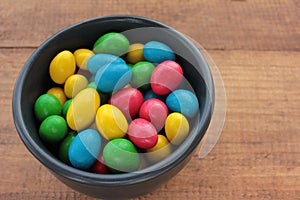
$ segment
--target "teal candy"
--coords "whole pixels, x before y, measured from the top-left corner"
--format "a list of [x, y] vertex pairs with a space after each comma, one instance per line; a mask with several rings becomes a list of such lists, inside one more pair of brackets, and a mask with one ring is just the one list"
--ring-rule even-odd
[[149, 100], [147, 99], [155, 98], [160, 100], [164, 102], [166, 97], [161, 95], [159, 95], [155, 93], [151, 90], [147, 90], [149, 91], [145, 92], [144, 97], [144, 101]]
[[69, 158], [71, 165], [75, 167], [76, 168], [86, 170], [90, 168], [93, 165], [97, 158], [100, 152], [101, 144], [101, 138], [99, 134], [96, 130], [92, 129], [87, 129], [82, 131], [75, 137], [70, 145], [68, 153]]
[[106, 65], [109, 65], [115, 63], [120, 63], [125, 64], [126, 62], [121, 58], [117, 56], [110, 54], [96, 54], [89, 58], [89, 59], [87, 63], [87, 67], [90, 73], [94, 74], [102, 67]]
[[112, 63], [110, 64], [100, 68], [96, 74], [95, 81], [97, 86], [97, 90], [101, 91], [102, 92], [108, 93], [119, 90], [125, 86], [131, 81], [132, 73], [130, 67], [126, 64], [116, 63]]
[[153, 63], [160, 63], [167, 60], [175, 60], [175, 55], [173, 51], [170, 47], [165, 44], [161, 42], [155, 41], [150, 41], [144, 45], [143, 51], [143, 55], [146, 60]]
[[171, 111], [178, 112], [179, 112], [186, 116], [190, 118], [195, 116], [199, 109], [199, 103], [197, 98], [194, 93], [191, 92], [191, 91], [180, 89], [178, 89], [169, 94], [166, 99], [166, 103], [168, 107]]

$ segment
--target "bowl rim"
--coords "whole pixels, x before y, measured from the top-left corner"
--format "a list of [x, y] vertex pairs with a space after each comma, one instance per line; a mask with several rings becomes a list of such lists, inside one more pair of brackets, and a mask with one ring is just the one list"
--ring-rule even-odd
[[[153, 179], [165, 173], [181, 163], [195, 150], [206, 131], [211, 120], [214, 104], [214, 85], [212, 75], [209, 66], [204, 57], [196, 46], [187, 38], [181, 33], [173, 28], [158, 21], [140, 16], [128, 15], [108, 15], [89, 19], [69, 26], [59, 31], [50, 37], [39, 46], [32, 54], [24, 65], [20, 73], [15, 85], [12, 102], [14, 123], [20, 138], [30, 152], [35, 157], [46, 167], [51, 171], [65, 178], [81, 183], [93, 185], [111, 186], [136, 184], [151, 179]], [[37, 145], [31, 137], [22, 118], [21, 109], [21, 102], [22, 86], [26, 76], [28, 75], [31, 64], [42, 51], [45, 46], [54, 39], [64, 33], [80, 27], [86, 24], [107, 20], [131, 20], [146, 23], [157, 27], [165, 28], [177, 35], [197, 54], [199, 63], [201, 63], [202, 68], [208, 76], [205, 78], [207, 90], [207, 97], [211, 97], [205, 103], [202, 115], [199, 120], [200, 125], [193, 130], [194, 134], [190, 134], [183, 143], [189, 143], [189, 147], [181, 145], [169, 156], [163, 160], [144, 169], [138, 171], [121, 174], [97, 174], [83, 171], [72, 167], [65, 164], [52, 156], [48, 155], [44, 150]]]

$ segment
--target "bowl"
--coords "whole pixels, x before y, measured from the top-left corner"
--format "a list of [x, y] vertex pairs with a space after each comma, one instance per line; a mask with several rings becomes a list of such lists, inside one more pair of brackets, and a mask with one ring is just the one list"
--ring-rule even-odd
[[[212, 76], [208, 65], [202, 54], [187, 37], [174, 29], [164, 24], [154, 20], [136, 16], [120, 15], [115, 16], [108, 16], [91, 19], [84, 21], [66, 28], [55, 34], [38, 47], [28, 60], [21, 71], [15, 86], [13, 97], [13, 112], [14, 122], [19, 136], [24, 144], [34, 157], [62, 182], [75, 190], [88, 195], [99, 198], [112, 199], [121, 199], [135, 197], [146, 194], [154, 190], [172, 178], [187, 164], [205, 133], [211, 120], [214, 104], [214, 88]], [[130, 42], [146, 42], [152, 40], [162, 41], [171, 47], [175, 53], [177, 62], [182, 66], [185, 78], [193, 89], [200, 103], [199, 110], [199, 114], [193, 120], [189, 135], [180, 146], [173, 151], [171, 155], [159, 162], [138, 171], [120, 174], [96, 174], [80, 170], [67, 165], [62, 162], [50, 152], [40, 139], [38, 135], [38, 127], [34, 115], [33, 107], [36, 99], [53, 85], [48, 72], [49, 63], [56, 54], [66, 49], [72, 51], [81, 48], [91, 48], [99, 36], [111, 31], [118, 32], [122, 32], [129, 38]]]

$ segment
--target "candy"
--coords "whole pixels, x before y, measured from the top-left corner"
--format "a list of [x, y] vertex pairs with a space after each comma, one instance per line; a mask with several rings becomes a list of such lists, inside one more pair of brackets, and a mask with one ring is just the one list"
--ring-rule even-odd
[[134, 88], [125, 88], [113, 94], [108, 103], [113, 105], [120, 109], [128, 121], [135, 117], [138, 113], [141, 105], [142, 105], [143, 101], [143, 96], [141, 92], [138, 89]]
[[131, 85], [134, 87], [136, 87], [143, 90], [146, 90], [150, 88], [150, 79], [151, 75], [155, 68], [155, 67], [152, 63], [144, 61], [136, 63], [131, 69], [132, 69], [132, 76]]
[[180, 90], [176, 90], [169, 94], [166, 100], [166, 103], [169, 109], [176, 112], [179, 112], [186, 116], [190, 118], [195, 116], [199, 109], [199, 103], [197, 98], [193, 92], [187, 90], [179, 89]]
[[180, 113], [175, 112], [168, 115], [168, 116], [166, 120], [165, 127], [165, 132], [168, 139], [172, 144], [178, 145], [182, 143], [184, 139], [188, 136], [189, 130], [189, 124], [187, 119]]
[[63, 84], [68, 77], [73, 74], [74, 74], [76, 68], [76, 64], [74, 55], [69, 51], [68, 50], [64, 50], [56, 55], [53, 59], [50, 64], [49, 70], [50, 76], [53, 81], [58, 84]]
[[60, 102], [61, 106], [65, 105], [64, 104], [67, 100], [67, 98], [65, 94], [63, 89], [59, 87], [54, 87], [50, 89], [47, 92], [47, 94], [51, 94], [55, 96]]
[[56, 143], [60, 141], [64, 138], [67, 133], [68, 128], [67, 125], [67, 124], [64, 118], [58, 115], [52, 115], [43, 120], [43, 121], [40, 126], [39, 131], [39, 135], [42, 140], [48, 143]]
[[105, 146], [103, 150], [103, 158], [106, 164], [111, 170], [119, 172], [129, 172], [136, 171], [139, 167], [141, 161], [136, 149], [134, 145], [129, 140], [121, 138], [117, 138], [108, 142]]
[[126, 64], [124, 60], [121, 58], [117, 56], [109, 54], [97, 54], [93, 56], [87, 61], [87, 67], [90, 73], [91, 72], [92, 74], [96, 74], [97, 71], [102, 67], [107, 65], [116, 64]]
[[161, 42], [155, 41], [150, 41], [144, 45], [143, 51], [143, 55], [146, 60], [153, 63], [160, 63], [167, 60], [175, 60], [175, 55], [171, 48], [165, 44]]
[[107, 92], [105, 93], [112, 92], [118, 90], [122, 88], [130, 82], [132, 75], [131, 69], [130, 68], [127, 64], [115, 63], [111, 63], [108, 65], [106, 65], [100, 68], [97, 72], [95, 77], [95, 81], [97, 86], [97, 89], [101, 91], [102, 92]]
[[96, 160], [96, 161], [90, 169], [90, 171], [98, 174], [107, 174], [109, 173], [109, 169], [108, 168], [105, 164], [103, 158], [103, 156], [101, 156], [101, 157]]
[[143, 49], [144, 45], [139, 43], [134, 43], [136, 44], [131, 44], [129, 47], [128, 52], [126, 58], [126, 60], [130, 63], [134, 64], [136, 63], [144, 60], [143, 53]]
[[101, 146], [101, 138], [99, 134], [96, 130], [91, 129], [87, 129], [85, 130], [78, 133], [78, 134], [73, 140], [70, 145], [68, 153], [69, 158], [71, 165], [79, 169], [83, 169], [86, 170], [90, 168], [93, 165], [97, 158], [100, 152]]
[[87, 70], [87, 62], [91, 56], [92, 57], [94, 55], [93, 51], [92, 51], [88, 49], [78, 49], [74, 52], [75, 62], [76, 60], [76, 65], [81, 69]]
[[111, 54], [118, 56], [121, 56], [127, 53], [129, 46], [130, 45], [128, 40], [123, 34], [114, 32], [109, 33], [105, 34], [98, 39], [97, 40], [94, 45], [93, 47], [93, 51], [98, 54], [100, 53], [104, 53]]
[[167, 138], [163, 135], [158, 135], [158, 140], [155, 146], [151, 148], [146, 150], [146, 157], [151, 163], [155, 163], [162, 160], [171, 154], [172, 150], [172, 148]]
[[148, 121], [147, 120], [140, 118], [136, 118], [138, 119], [134, 119], [129, 125], [128, 130], [128, 134], [129, 138], [137, 147], [145, 149], [152, 148], [157, 142], [158, 137], [157, 134], [156, 128]]
[[157, 131], [160, 131], [164, 126], [165, 121], [168, 114], [168, 109], [164, 102], [160, 101], [162, 100], [152, 98], [152, 99], [147, 100], [142, 104], [140, 109], [139, 114], [140, 117], [149, 121], [154, 125]]
[[68, 110], [66, 118], [68, 124], [71, 129], [79, 131], [84, 129], [88, 127], [94, 120], [96, 113], [96, 112], [100, 105], [100, 97], [98, 93], [95, 89], [91, 88], [86, 88], [79, 92], [72, 101]]
[[64, 91], [67, 97], [70, 98], [74, 97], [77, 94], [88, 85], [88, 81], [85, 76], [78, 74], [74, 74], [67, 78], [67, 79], [64, 86]]
[[65, 119], [70, 105], [73, 99], [70, 99], [68, 100], [64, 103], [62, 113], [63, 113], [63, 117], [65, 117]]
[[160, 100], [163, 101], [165, 100], [165, 96], [163, 96], [159, 95], [155, 94], [151, 89], [149, 90], [148, 91], [144, 93], [144, 101], [149, 100], [147, 99], [155, 98]]
[[150, 81], [152, 90], [157, 94], [160, 95], [165, 95], [169, 93], [175, 89], [179, 86], [183, 78], [183, 73], [182, 69], [180, 65], [174, 61], [169, 60], [161, 63], [155, 68], [151, 76], [151, 80]]
[[106, 105], [101, 105], [96, 114], [96, 124], [98, 129], [102, 136], [108, 140], [111, 140], [116, 138], [120, 138], [124, 137], [126, 133], [128, 128], [128, 124], [126, 119], [122, 112], [116, 107], [112, 105], [108, 104], [104, 104]]
[[43, 94], [37, 99], [35, 103], [34, 108], [35, 115], [38, 120], [38, 121], [42, 121], [47, 117], [51, 115], [60, 115], [62, 110], [62, 107], [59, 100], [53, 95], [51, 94]]
[[65, 163], [68, 164], [70, 163], [68, 153], [70, 145], [74, 138], [75, 138], [76, 134], [74, 131], [72, 131], [67, 134], [67, 135], [59, 145], [59, 149], [58, 154], [59, 159]]

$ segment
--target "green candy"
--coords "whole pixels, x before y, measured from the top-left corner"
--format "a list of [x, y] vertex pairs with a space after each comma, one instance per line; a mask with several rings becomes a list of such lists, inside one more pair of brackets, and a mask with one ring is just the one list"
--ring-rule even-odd
[[51, 94], [43, 94], [37, 99], [34, 106], [34, 110], [36, 118], [41, 122], [42, 121], [46, 118], [51, 115], [60, 115], [62, 110], [62, 107], [59, 100], [53, 95]]
[[152, 73], [155, 68], [155, 67], [152, 63], [144, 61], [143, 61], [136, 63], [132, 68], [132, 78], [131, 85], [134, 87], [136, 87], [143, 90], [146, 90], [150, 88], [150, 78]]
[[[103, 105], [107, 103], [111, 95], [110, 93], [105, 93], [101, 92], [98, 90], [97, 90], [100, 96], [100, 101], [101, 101], [100, 105]], [[87, 87], [88, 88], [92, 88], [97, 89], [97, 87], [95, 81], [91, 82], [90, 82]]]
[[60, 160], [67, 164], [69, 164], [70, 163], [68, 153], [71, 142], [72, 142], [76, 135], [76, 132], [72, 131], [70, 132], [69, 132], [62, 142], [59, 145], [58, 156]]
[[72, 99], [67, 100], [64, 104], [63, 109], [63, 117], [66, 117], [67, 113], [67, 112], [72, 101]]
[[121, 56], [127, 53], [130, 44], [128, 40], [123, 34], [114, 32], [110, 32], [112, 33], [108, 33], [100, 37], [95, 43], [93, 47], [93, 50], [96, 54], [101, 53], [112, 54], [117, 56]]
[[117, 138], [112, 140], [107, 143], [103, 150], [103, 158], [106, 164], [110, 169], [110, 171], [115, 172], [113, 173], [120, 172], [130, 172], [135, 171], [139, 168], [140, 164], [140, 158], [135, 147], [132, 142], [126, 139], [121, 138]]
[[61, 141], [66, 135], [68, 130], [68, 128], [66, 120], [62, 117], [58, 115], [52, 115], [48, 117], [41, 123], [39, 130], [39, 134], [41, 139], [47, 143], [57, 143]]

